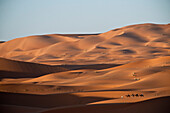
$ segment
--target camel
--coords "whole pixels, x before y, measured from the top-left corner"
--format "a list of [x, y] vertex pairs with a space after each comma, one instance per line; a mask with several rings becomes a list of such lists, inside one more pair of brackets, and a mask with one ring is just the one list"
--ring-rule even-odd
[[130, 97], [129, 93], [127, 96], [126, 94], [126, 97]]
[[140, 95], [137, 94], [134, 96], [138, 97]]
[[140, 94], [140, 97], [144, 97], [144, 95], [142, 94]]
[[133, 94], [130, 96], [134, 97], [136, 95]]

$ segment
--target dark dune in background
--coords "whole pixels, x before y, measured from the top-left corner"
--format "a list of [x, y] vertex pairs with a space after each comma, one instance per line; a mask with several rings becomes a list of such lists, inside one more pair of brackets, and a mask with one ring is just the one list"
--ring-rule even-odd
[[0, 43], [4, 43], [6, 41], [0, 41]]
[[[163, 25], [155, 24], [138, 24], [112, 30], [105, 33], [93, 34], [52, 34], [32, 36], [14, 39], [9, 41], [0, 43], [0, 99], [4, 101], [0, 101], [0, 111], [12, 113], [55, 113], [107, 113], [111, 112], [122, 113], [169, 113], [168, 105], [170, 93], [170, 24]], [[133, 94], [142, 94], [145, 96], [134, 97], [130, 96]], [[130, 97], [126, 97], [129, 93]]]

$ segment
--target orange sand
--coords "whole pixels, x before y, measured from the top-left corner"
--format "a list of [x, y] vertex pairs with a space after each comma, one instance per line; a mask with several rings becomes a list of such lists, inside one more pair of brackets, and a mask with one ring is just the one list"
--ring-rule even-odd
[[[139, 24], [124, 27], [112, 30], [105, 33], [97, 34], [69, 34], [65, 35], [59, 34], [53, 34], [33, 36], [19, 38], [5, 42], [0, 43], [0, 99], [2, 100], [0, 103], [0, 111], [3, 113], [70, 113], [108, 113], [112, 112], [119, 113], [166, 113], [170, 112], [168, 104], [170, 100], [170, 42], [170, 24], [165, 25], [153, 24]], [[132, 97], [131, 94], [142, 94], [145, 96]], [[129, 93], [130, 97], [126, 97]]]

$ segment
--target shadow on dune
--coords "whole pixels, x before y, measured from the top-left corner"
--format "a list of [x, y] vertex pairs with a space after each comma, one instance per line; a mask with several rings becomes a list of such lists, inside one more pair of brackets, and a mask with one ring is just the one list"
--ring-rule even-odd
[[23, 78], [28, 77], [33, 78], [31, 77], [36, 77], [46, 74], [54, 73], [59, 72], [67, 71], [69, 70], [58, 66], [53, 66], [41, 64], [27, 62], [11, 60], [3, 58], [0, 58], [0, 79], [5, 78]]
[[147, 42], [147, 40], [144, 40], [146, 39], [132, 32], [126, 32], [122, 34], [117, 36], [118, 37], [124, 37], [132, 39], [138, 42]]
[[0, 71], [0, 80], [4, 78], [32, 78], [41, 76], [42, 75], [37, 75], [30, 73], [19, 72], [5, 71]]
[[170, 111], [169, 106], [170, 98], [169, 96], [167, 97], [162, 97], [154, 99], [152, 99], [140, 102], [134, 103], [110, 104], [91, 105], [87, 106], [76, 106], [68, 108], [55, 109], [47, 110], [40, 113], [80, 113], [81, 110], [81, 113], [169, 113]]
[[106, 90], [98, 90], [86, 91], [82, 91], [85, 92], [93, 92], [106, 91], [134, 91], [139, 89], [108, 89]]
[[114, 67], [122, 65], [123, 64], [99, 64], [81, 65], [55, 65], [55, 66], [40, 64], [27, 62], [11, 60], [3, 58], [0, 58], [0, 79], [7, 78], [29, 78], [38, 77], [42, 75], [53, 73], [61, 72], [70, 70], [87, 69], [94, 69], [98, 70], [103, 69]]
[[90, 64], [88, 65], [61, 65], [58, 67], [63, 67], [64, 68], [73, 70], [86, 69], [93, 69], [98, 70], [105, 69], [118, 66], [123, 65], [121, 64]]
[[110, 99], [112, 98], [96, 97], [80, 97], [76, 95], [70, 94], [58, 94], [42, 95], [28, 94], [10, 93], [4, 92], [0, 92], [0, 104], [11, 105], [23, 106], [36, 107], [46, 108], [57, 107], [73, 105], [78, 105], [85, 104], [93, 102], [94, 102], [105, 100]]

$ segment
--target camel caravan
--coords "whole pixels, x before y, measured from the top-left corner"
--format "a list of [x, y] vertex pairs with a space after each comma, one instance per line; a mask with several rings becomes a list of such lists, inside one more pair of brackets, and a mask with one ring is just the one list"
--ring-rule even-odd
[[140, 94], [133, 94], [129, 95], [129, 94], [125, 96], [127, 97], [144, 97], [144, 95], [142, 94], [138, 95]]
[[[124, 96], [126, 96], [127, 97], [144, 97], [144, 95], [142, 94], [138, 95], [140, 94], [133, 94], [129, 95], [130, 94]], [[125, 97], [123, 96], [122, 96], [120, 97], [123, 98]]]

